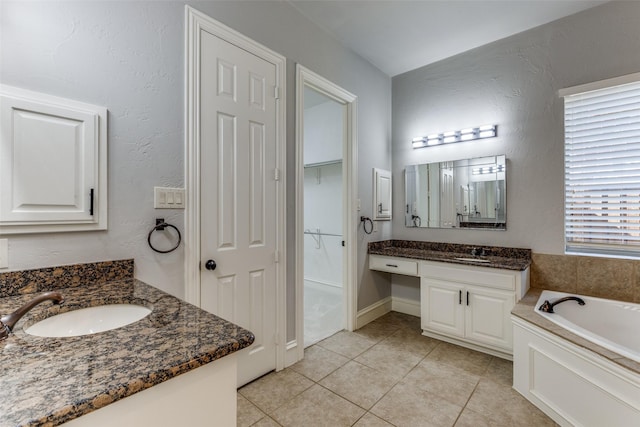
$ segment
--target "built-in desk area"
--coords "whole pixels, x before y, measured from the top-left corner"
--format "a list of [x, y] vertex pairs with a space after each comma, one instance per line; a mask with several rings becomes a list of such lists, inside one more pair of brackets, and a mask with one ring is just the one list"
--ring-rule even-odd
[[529, 269], [531, 262], [531, 250], [523, 249], [413, 241], [390, 240], [369, 243], [369, 269], [378, 271], [420, 277], [421, 323], [424, 335], [450, 342], [508, 359], [513, 357], [513, 335], [510, 313], [514, 306], [526, 293], [529, 288]]

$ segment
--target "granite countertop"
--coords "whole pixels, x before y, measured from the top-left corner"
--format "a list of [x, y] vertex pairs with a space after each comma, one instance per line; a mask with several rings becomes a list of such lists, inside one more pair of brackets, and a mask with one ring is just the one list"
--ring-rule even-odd
[[[522, 271], [528, 268], [531, 263], [531, 249], [508, 248], [489, 246], [471, 245], [416, 241], [394, 240], [387, 240], [378, 242], [371, 242], [368, 246], [368, 253], [377, 255], [401, 257], [429, 261], [434, 261], [457, 264], [477, 266]], [[476, 248], [484, 250], [485, 255], [476, 257], [471, 255], [471, 251]], [[473, 259], [485, 260], [490, 262], [473, 261]], [[467, 260], [461, 260], [456, 258], [467, 258]]]
[[[5, 340], [0, 342], [0, 390], [4, 391], [0, 404], [0, 426], [55, 426], [235, 352], [252, 344], [255, 338], [251, 332], [180, 300], [138, 280], [127, 279], [59, 289], [66, 301], [59, 307], [48, 302], [39, 305], [18, 322], [13, 333]], [[139, 321], [117, 329], [92, 335], [64, 338], [44, 338], [26, 334], [23, 329], [37, 321], [56, 313], [80, 308], [114, 303], [135, 303], [152, 308], [151, 314]], [[32, 298], [34, 293], [0, 298], [0, 313], [10, 313]]]
[[589, 350], [601, 356], [640, 375], [640, 363], [609, 350], [577, 335], [546, 319], [535, 312], [534, 309], [542, 291], [541, 289], [530, 289], [528, 293], [516, 304], [512, 311], [512, 315], [522, 319], [576, 345]]

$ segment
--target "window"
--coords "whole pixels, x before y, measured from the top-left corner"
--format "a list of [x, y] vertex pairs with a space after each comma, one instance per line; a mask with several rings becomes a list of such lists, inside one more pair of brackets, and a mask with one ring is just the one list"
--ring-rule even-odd
[[565, 107], [565, 235], [566, 251], [570, 253], [640, 256], [640, 74], [637, 74], [562, 90], [559, 94], [564, 97]]

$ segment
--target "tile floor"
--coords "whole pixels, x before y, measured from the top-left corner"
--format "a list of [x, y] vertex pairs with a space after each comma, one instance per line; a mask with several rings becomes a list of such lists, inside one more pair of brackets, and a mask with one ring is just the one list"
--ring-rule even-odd
[[419, 318], [392, 312], [353, 333], [342, 331], [306, 349], [304, 360], [280, 372], [269, 374], [241, 388], [238, 392], [238, 426], [325, 426], [329, 427], [346, 426], [453, 426], [464, 427], [501, 426], [552, 426], [556, 424], [512, 389], [512, 363], [502, 359], [422, 336], [419, 324]]
[[304, 336], [305, 348], [334, 334], [342, 329], [343, 321], [342, 305], [343, 295], [343, 289], [308, 280], [304, 280]]

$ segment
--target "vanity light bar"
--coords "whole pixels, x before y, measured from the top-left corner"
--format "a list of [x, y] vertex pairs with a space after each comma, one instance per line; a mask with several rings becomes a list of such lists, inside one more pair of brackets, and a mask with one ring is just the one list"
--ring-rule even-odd
[[497, 125], [485, 125], [477, 127], [464, 129], [457, 131], [450, 131], [437, 134], [433, 134], [422, 137], [417, 137], [412, 140], [413, 149], [444, 144], [497, 137]]
[[472, 174], [474, 175], [491, 174], [502, 172], [506, 171], [505, 170], [505, 165], [501, 164], [499, 165], [494, 165], [481, 167], [472, 169]]

